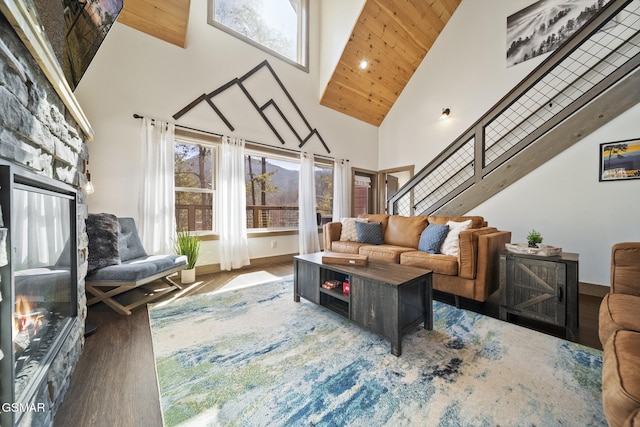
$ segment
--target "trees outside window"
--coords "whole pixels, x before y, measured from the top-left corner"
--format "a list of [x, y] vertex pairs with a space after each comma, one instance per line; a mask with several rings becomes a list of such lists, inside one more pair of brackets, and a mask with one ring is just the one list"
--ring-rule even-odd
[[214, 166], [215, 152], [215, 147], [206, 145], [181, 141], [176, 141], [174, 148], [175, 168], [174, 178], [175, 182], [175, 201], [177, 229], [181, 230], [214, 232], [214, 182], [215, 170]]
[[308, 66], [307, 41], [307, 28], [308, 0], [209, 0], [208, 22], [213, 25], [247, 42], [306, 70]]
[[[298, 160], [288, 160], [265, 156], [259, 153], [253, 153], [245, 155], [245, 165], [247, 200], [247, 228], [298, 228], [298, 187], [300, 166]], [[325, 222], [330, 221], [333, 207], [333, 166], [317, 163], [315, 169], [317, 211]]]
[[[299, 159], [285, 156], [267, 155], [263, 152], [252, 149], [245, 156], [245, 181], [248, 229], [294, 229], [298, 227], [298, 191], [300, 166]], [[201, 142], [184, 137], [175, 141], [174, 150], [175, 171], [174, 175], [175, 189], [175, 205], [177, 229], [208, 233], [217, 232], [215, 221], [216, 215], [215, 194], [217, 178], [217, 146], [212, 143]], [[316, 197], [319, 220], [323, 223], [331, 221], [333, 206], [333, 164], [317, 162], [315, 168]]]

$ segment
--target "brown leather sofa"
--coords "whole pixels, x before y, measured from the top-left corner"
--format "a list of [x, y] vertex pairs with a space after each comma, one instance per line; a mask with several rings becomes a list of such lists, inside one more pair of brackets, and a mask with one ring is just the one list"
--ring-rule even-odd
[[599, 337], [603, 346], [602, 391], [604, 412], [610, 426], [640, 426], [640, 242], [615, 243], [611, 251], [611, 279], [610, 290], [601, 303], [599, 317]]
[[[488, 227], [482, 216], [451, 217], [443, 216], [420, 216], [408, 217], [384, 214], [361, 215], [370, 222], [381, 222], [385, 244], [375, 245], [350, 241], [340, 241], [342, 223], [336, 222], [325, 224], [323, 228], [324, 250], [340, 253], [368, 255], [369, 259], [373, 259], [425, 268], [433, 271], [432, 284], [434, 289], [478, 301], [486, 301], [489, 296], [498, 289], [498, 265], [499, 253], [511, 239], [511, 232], [498, 230], [493, 227]], [[471, 219], [471, 229], [460, 232], [459, 238], [459, 257], [440, 254], [431, 254], [417, 250], [422, 233], [429, 223], [444, 224], [449, 220], [460, 222]]]

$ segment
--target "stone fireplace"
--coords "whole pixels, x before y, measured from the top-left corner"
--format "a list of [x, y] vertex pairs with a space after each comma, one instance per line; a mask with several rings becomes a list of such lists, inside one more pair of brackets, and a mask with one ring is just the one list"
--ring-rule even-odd
[[34, 58], [18, 36], [4, 15], [0, 14], [0, 208], [0, 351], [0, 425], [50, 426], [63, 399], [84, 343], [84, 320], [86, 316], [85, 287], [87, 241], [84, 223], [87, 216], [86, 196], [82, 189], [85, 182], [85, 167], [88, 156], [86, 138]]

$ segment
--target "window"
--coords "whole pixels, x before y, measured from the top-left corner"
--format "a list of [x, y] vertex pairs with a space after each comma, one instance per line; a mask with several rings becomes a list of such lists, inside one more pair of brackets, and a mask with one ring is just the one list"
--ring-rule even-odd
[[176, 140], [174, 147], [175, 171], [174, 175], [175, 189], [175, 205], [177, 229], [182, 230], [210, 232], [214, 231], [214, 202], [215, 153], [215, 147], [211, 145], [184, 140]]
[[308, 32], [308, 0], [209, 0], [208, 22], [212, 25], [303, 69], [308, 70], [307, 36]]
[[[298, 228], [298, 188], [300, 165], [298, 159], [273, 156], [268, 156], [263, 153], [248, 150], [245, 159], [247, 219], [247, 225], [248, 229], [269, 228]], [[318, 218], [319, 224], [331, 221], [333, 205], [333, 165], [317, 162], [315, 168], [316, 195]]]
[[[282, 155], [278, 152], [258, 150], [254, 147], [246, 148], [245, 163], [245, 180], [248, 229], [298, 229], [298, 189], [300, 165], [298, 158]], [[175, 177], [175, 205], [177, 229], [208, 233], [216, 233], [216, 196], [218, 139], [201, 139], [200, 135], [187, 133], [177, 136], [174, 146]], [[316, 197], [319, 225], [331, 221], [333, 206], [333, 164], [317, 160], [315, 167]]]

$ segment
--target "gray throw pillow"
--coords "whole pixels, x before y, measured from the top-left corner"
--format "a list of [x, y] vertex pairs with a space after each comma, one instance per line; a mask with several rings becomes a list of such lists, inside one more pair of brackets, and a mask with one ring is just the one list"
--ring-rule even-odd
[[86, 222], [86, 226], [88, 238], [88, 273], [112, 265], [117, 265], [121, 263], [120, 260], [118, 244], [119, 230], [119, 223], [117, 217], [111, 214], [102, 213], [100, 214], [89, 214]]
[[377, 245], [385, 244], [382, 231], [381, 222], [356, 222], [357, 240], [358, 243], [365, 243]]

